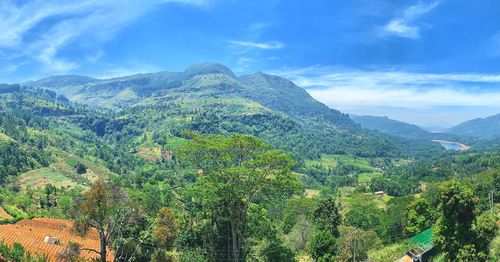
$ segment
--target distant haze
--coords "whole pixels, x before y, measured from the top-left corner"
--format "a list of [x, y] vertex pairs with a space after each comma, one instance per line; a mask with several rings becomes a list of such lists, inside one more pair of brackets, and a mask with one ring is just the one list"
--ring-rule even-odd
[[[452, 127], [465, 121], [477, 118], [482, 118], [500, 113], [500, 109], [496, 108], [470, 108], [466, 107], [458, 109], [459, 108], [444, 108], [440, 109], [430, 108], [417, 110], [409, 108], [387, 107], [364, 107], [361, 105], [357, 107], [355, 106], [350, 107], [338, 106], [334, 108], [346, 113], [361, 115], [384, 116], [397, 120], [417, 125], [429, 131], [442, 131], [445, 129]], [[321, 98], [315, 97], [317, 99], [321, 101]]]
[[484, 117], [500, 113], [500, 74], [476, 74], [464, 73], [460, 74], [436, 73], [424, 73], [401, 71], [382, 71], [356, 70], [347, 68], [323, 66], [316, 66], [304, 69], [289, 69], [272, 72], [291, 80], [308, 91], [313, 97], [327, 105], [343, 112], [362, 115], [387, 116], [391, 118], [426, 127], [436, 127], [447, 128], [468, 120], [480, 117]]

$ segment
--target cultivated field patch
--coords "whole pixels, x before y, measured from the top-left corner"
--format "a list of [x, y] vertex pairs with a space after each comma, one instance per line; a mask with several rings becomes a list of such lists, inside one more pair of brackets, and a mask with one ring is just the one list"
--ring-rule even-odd
[[[69, 242], [79, 243], [82, 249], [90, 249], [99, 250], [100, 245], [99, 236], [96, 230], [90, 230], [85, 236], [81, 236], [74, 231], [74, 223], [68, 220], [44, 218], [36, 218], [34, 219], [27, 219], [21, 220], [15, 224], [10, 224], [0, 225], [0, 240], [9, 245], [16, 243], [21, 244], [27, 251], [41, 255], [47, 255], [50, 261], [56, 261], [58, 253], [62, 252]], [[98, 258], [98, 254], [91, 251], [81, 251], [80, 257], [87, 260], [92, 260]], [[56, 244], [52, 244], [44, 242], [45, 237], [53, 237], [60, 242]], [[113, 260], [113, 253], [110, 251], [107, 258], [108, 262]]]

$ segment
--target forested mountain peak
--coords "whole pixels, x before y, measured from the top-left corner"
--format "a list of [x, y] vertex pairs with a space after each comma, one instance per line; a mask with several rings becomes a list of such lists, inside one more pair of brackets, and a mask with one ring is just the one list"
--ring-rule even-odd
[[216, 74], [218, 73], [223, 74], [229, 76], [233, 78], [237, 78], [236, 77], [232, 71], [227, 67], [221, 64], [216, 63], [206, 62], [207, 63], [196, 64], [189, 66], [184, 72], [185, 75], [189, 77], [196, 75], [203, 74]]
[[318, 117], [350, 127], [354, 127], [355, 123], [351, 121], [347, 115], [343, 114], [336, 110], [330, 108], [311, 97], [304, 89], [298, 86], [291, 81], [287, 79], [274, 75], [259, 72], [253, 74], [241, 76], [239, 80], [252, 89], [251, 96], [264, 105], [271, 108], [297, 116]]
[[300, 118], [313, 118], [333, 123], [343, 128], [353, 128], [357, 125], [345, 114], [330, 108], [314, 99], [302, 88], [296, 85], [291, 81], [281, 77], [260, 72], [237, 78], [229, 68], [221, 64], [213, 63], [203, 63], [190, 66], [182, 72], [164, 72], [141, 74], [101, 80], [82, 76], [59, 76], [42, 79], [28, 83], [27, 86], [35, 88], [46, 88], [57, 92], [67, 97], [71, 100], [87, 104], [109, 107], [119, 107], [141, 103], [145, 99], [189, 95], [190, 99], [212, 96], [238, 97], [255, 101], [267, 108]]

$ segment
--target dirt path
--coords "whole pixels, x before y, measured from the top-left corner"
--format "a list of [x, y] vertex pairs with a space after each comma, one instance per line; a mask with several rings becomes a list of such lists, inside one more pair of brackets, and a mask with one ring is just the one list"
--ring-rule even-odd
[[13, 219], [13, 217], [9, 214], [6, 212], [5, 211], [1, 206], [0, 208], [0, 219]]

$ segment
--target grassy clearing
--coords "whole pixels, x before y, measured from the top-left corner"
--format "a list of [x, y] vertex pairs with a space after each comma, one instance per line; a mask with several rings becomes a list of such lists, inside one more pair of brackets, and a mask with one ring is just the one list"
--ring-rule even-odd
[[161, 158], [161, 148], [159, 147], [139, 147], [139, 149], [137, 153], [138, 155], [147, 160], [153, 162]]
[[355, 189], [355, 187], [351, 187], [345, 186], [346, 187], [341, 187], [339, 188], [340, 194], [340, 195], [344, 197], [347, 196], [348, 196], [354, 193]]
[[182, 145], [189, 141], [190, 140], [184, 139], [186, 138], [177, 137], [173, 137], [167, 140], [166, 148], [173, 150], [175, 150], [179, 148]]
[[[57, 187], [65, 187], [67, 188], [82, 187], [86, 188], [90, 183], [101, 177], [107, 177], [112, 173], [105, 167], [88, 160], [81, 159], [77, 157], [69, 157], [56, 162], [55, 162], [46, 167], [41, 168], [29, 171], [19, 176], [19, 183], [22, 188], [42, 188], [49, 184], [51, 184]], [[79, 163], [81, 163], [87, 167], [86, 173], [82, 174], [78, 174], [75, 167]]]
[[334, 168], [339, 163], [347, 165], [352, 166], [369, 171], [375, 170], [369, 163], [367, 159], [353, 156], [345, 155], [335, 155], [323, 154], [319, 160], [306, 160], [305, 165], [308, 166], [321, 166], [326, 169], [330, 168]]
[[148, 131], [147, 130], [144, 134], [135, 138], [135, 141], [138, 145], [137, 150], [137, 154], [141, 157], [149, 161], [153, 162], [161, 158], [161, 146], [153, 141], [153, 133]]
[[381, 173], [360, 173], [358, 177], [358, 183], [368, 183], [374, 178], [378, 178], [383, 176], [383, 174]]
[[301, 254], [297, 256], [297, 261], [300, 262], [312, 262], [314, 261], [309, 255], [305, 254]]
[[306, 189], [305, 192], [305, 197], [308, 198], [314, 198], [319, 196], [320, 195], [320, 191], [319, 190], [311, 189]]
[[19, 178], [19, 182], [22, 188], [41, 188], [48, 184], [51, 184], [57, 187], [76, 187], [77, 183], [73, 181], [54, 166], [50, 165], [51, 166], [30, 171], [21, 175]]
[[1, 141], [6, 142], [14, 142], [14, 140], [10, 137], [2, 132], [0, 132], [0, 143]]
[[11, 205], [5, 205], [3, 208], [5, 212], [9, 214], [11, 216], [17, 219], [28, 218], [29, 218], [28, 214], [23, 211], [15, 206]]
[[382, 197], [382, 199], [386, 204], [390, 199], [394, 198], [393, 197], [386, 194], [385, 193]]
[[380, 209], [384, 209], [388, 208], [386, 202], [392, 197], [388, 196], [387, 200], [383, 197], [375, 196], [374, 194], [368, 193], [352, 193], [350, 194], [342, 197], [342, 201], [345, 205], [344, 210], [344, 212], [347, 212], [354, 203], [358, 201], [371, 202], [372, 202]]
[[396, 261], [403, 257], [404, 256], [407, 249], [405, 245], [401, 243], [397, 243], [392, 245], [384, 247], [385, 248], [370, 251], [369, 254], [369, 258], [376, 262]]

